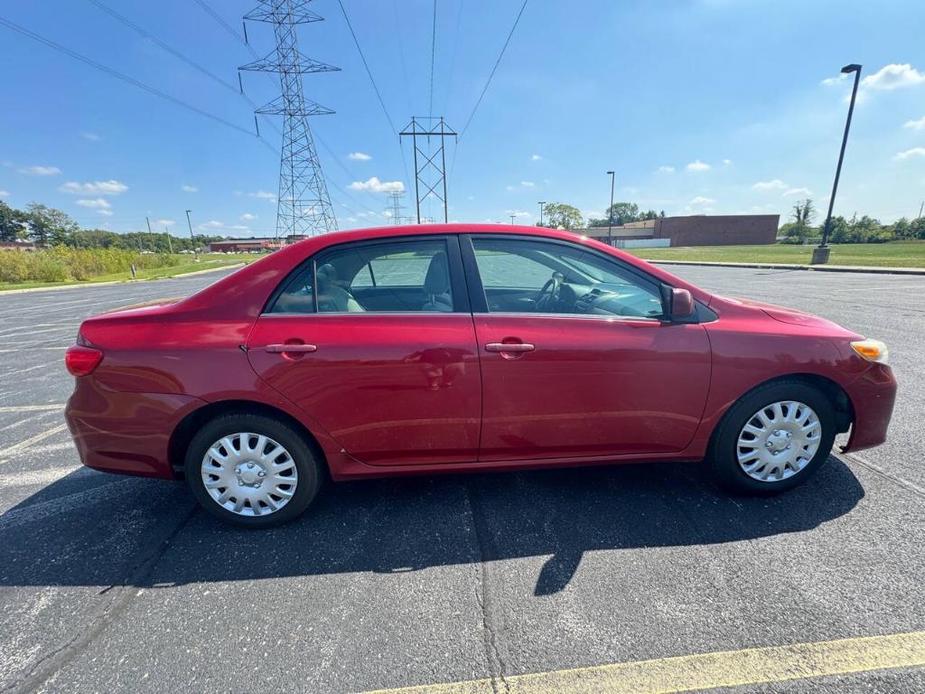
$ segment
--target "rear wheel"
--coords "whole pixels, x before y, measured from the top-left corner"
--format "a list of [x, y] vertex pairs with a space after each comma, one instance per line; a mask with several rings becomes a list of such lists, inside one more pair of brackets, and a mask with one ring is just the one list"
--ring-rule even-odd
[[737, 493], [770, 494], [784, 491], [804, 482], [827, 458], [833, 445], [835, 433], [835, 418], [832, 404], [822, 392], [801, 381], [781, 381], [762, 386], [745, 395], [730, 408], [716, 432], [711, 450], [710, 464], [717, 481], [726, 488]]
[[255, 528], [275, 526], [293, 519], [304, 511], [318, 493], [321, 477], [318, 462], [302, 436], [287, 424], [263, 415], [231, 414], [221, 416], [207, 423], [193, 438], [187, 451], [185, 466], [186, 478], [195, 497], [208, 512], [222, 520], [242, 526]]

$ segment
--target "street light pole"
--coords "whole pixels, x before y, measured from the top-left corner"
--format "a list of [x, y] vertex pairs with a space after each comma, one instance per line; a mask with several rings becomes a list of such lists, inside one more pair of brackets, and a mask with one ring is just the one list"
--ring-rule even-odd
[[190, 217], [191, 210], [187, 209], [185, 212], [187, 217], [189, 231], [190, 233], [192, 245], [193, 247], [194, 257], [198, 259], [198, 253], [196, 249], [195, 239], [193, 233]]
[[611, 184], [610, 205], [608, 209], [608, 245], [613, 246], [612, 230], [613, 224], [613, 215], [614, 193], [614, 183], [615, 171], [608, 171], [606, 172], [611, 178]]
[[854, 82], [842, 141], [831, 195], [826, 218], [823, 229], [823, 234], [821, 244], [813, 250], [811, 264], [825, 264], [829, 261], [830, 251], [828, 241], [831, 228], [831, 219], [845, 151], [859, 84], [862, 66], [858, 64], [848, 64], [841, 69], [841, 73], [846, 74], [854, 73]]
[[539, 226], [543, 226], [544, 217], [543, 219], [544, 207], [547, 201], [539, 201], [538, 204], [539, 204], [540, 214]]
[[516, 215], [515, 214], [511, 214], [510, 216], [509, 214], [511, 221], [511, 225], [514, 225], [515, 223], [515, 219]]

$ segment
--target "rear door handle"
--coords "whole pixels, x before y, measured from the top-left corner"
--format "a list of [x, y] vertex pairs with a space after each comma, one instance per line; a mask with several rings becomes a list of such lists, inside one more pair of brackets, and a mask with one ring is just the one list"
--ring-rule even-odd
[[303, 353], [316, 352], [318, 348], [316, 345], [310, 344], [269, 344], [264, 348], [266, 352], [273, 353]]
[[489, 352], [529, 352], [535, 350], [535, 345], [528, 343], [514, 343], [493, 342], [485, 344], [485, 350]]

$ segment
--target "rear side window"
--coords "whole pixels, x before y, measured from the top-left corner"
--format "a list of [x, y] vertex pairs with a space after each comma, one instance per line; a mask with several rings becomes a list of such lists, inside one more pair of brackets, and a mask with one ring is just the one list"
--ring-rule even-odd
[[454, 302], [446, 240], [429, 238], [378, 243], [345, 244], [320, 253], [289, 281], [269, 311], [276, 313], [442, 312], [453, 312]]

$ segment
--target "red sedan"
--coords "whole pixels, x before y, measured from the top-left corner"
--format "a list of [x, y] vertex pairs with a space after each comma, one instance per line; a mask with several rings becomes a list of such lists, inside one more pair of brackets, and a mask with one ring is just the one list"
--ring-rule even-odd
[[83, 463], [97, 470], [170, 479], [185, 478], [200, 504], [216, 516], [242, 525], [264, 527], [292, 519], [313, 501], [326, 474], [335, 480], [444, 471], [519, 469], [621, 462], [706, 460], [721, 485], [738, 492], [773, 493], [804, 482], [827, 458], [837, 433], [851, 431], [844, 450], [857, 450], [883, 443], [897, 390], [884, 345], [823, 319], [793, 310], [712, 295], [654, 266], [598, 242], [559, 231], [508, 226], [436, 225], [331, 233], [290, 246], [248, 266], [181, 301], [105, 314], [85, 321], [65, 360], [77, 383], [65, 414]]

